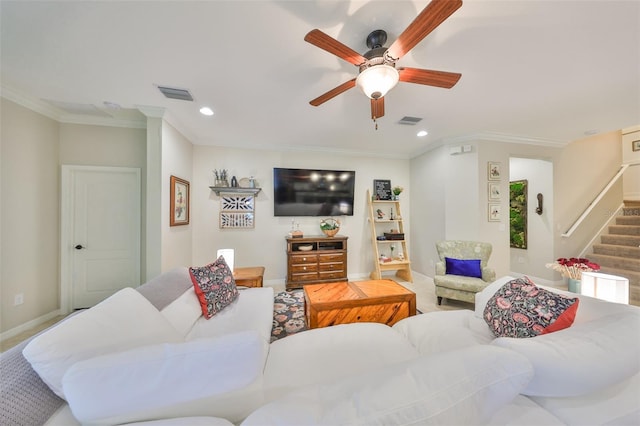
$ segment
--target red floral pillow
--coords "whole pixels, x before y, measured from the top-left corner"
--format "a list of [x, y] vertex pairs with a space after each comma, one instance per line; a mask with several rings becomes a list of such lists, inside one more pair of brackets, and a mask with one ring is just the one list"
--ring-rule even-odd
[[505, 337], [526, 338], [561, 330], [572, 325], [578, 308], [579, 298], [571, 298], [545, 290], [537, 286], [526, 277], [522, 277], [509, 281], [498, 290], [486, 304], [483, 314], [485, 320], [496, 337]]
[[216, 261], [203, 267], [190, 267], [189, 270], [191, 279], [202, 309], [203, 314], [206, 319], [210, 318], [230, 304], [238, 297], [238, 292], [233, 274], [221, 255]]

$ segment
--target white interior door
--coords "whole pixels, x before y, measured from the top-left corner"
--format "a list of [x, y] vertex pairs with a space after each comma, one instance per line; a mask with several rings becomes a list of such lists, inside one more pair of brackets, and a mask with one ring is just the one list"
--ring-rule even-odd
[[93, 306], [124, 287], [137, 287], [140, 283], [140, 170], [132, 168], [72, 166], [63, 166], [62, 173], [62, 281], [62, 307], [65, 311]]

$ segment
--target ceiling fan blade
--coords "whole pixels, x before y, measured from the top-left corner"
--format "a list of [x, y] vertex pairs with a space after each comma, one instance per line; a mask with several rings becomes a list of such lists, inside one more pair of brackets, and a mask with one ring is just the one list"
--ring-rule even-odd
[[357, 66], [366, 61], [366, 59], [362, 55], [321, 31], [317, 29], [314, 29], [305, 36], [304, 40], [328, 52], [333, 54], [350, 63]]
[[461, 77], [461, 73], [456, 73], [414, 68], [398, 68], [399, 76], [399, 81], [445, 88], [451, 88], [458, 82]]
[[327, 101], [351, 88], [355, 87], [355, 78], [354, 78], [340, 85], [318, 97], [309, 102], [314, 106], [318, 106]]
[[432, 0], [414, 20], [394, 42], [387, 51], [388, 55], [395, 59], [398, 59], [407, 53], [424, 38], [444, 21], [459, 8], [462, 6], [462, 0]]
[[384, 97], [380, 97], [382, 98], [375, 99], [371, 99], [371, 117], [374, 121], [375, 120], [382, 117], [385, 113], [384, 108]]

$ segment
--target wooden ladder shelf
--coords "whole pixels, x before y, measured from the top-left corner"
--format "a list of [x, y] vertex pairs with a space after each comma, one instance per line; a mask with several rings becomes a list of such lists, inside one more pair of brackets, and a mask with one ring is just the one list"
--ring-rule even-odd
[[[383, 272], [392, 271], [396, 271], [396, 276], [405, 281], [413, 282], [411, 268], [411, 264], [407, 247], [406, 236], [401, 239], [387, 239], [379, 240], [378, 237], [381, 237], [393, 230], [397, 233], [404, 235], [404, 231], [403, 222], [399, 200], [373, 200], [369, 189], [367, 195], [369, 210], [369, 217], [374, 257], [374, 269], [370, 275], [371, 279], [382, 279]], [[391, 260], [382, 260], [381, 255]]]

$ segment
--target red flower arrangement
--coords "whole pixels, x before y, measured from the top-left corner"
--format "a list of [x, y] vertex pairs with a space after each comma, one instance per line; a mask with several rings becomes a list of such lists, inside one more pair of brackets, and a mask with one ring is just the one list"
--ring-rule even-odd
[[554, 263], [550, 263], [546, 265], [547, 268], [551, 268], [561, 273], [563, 276], [571, 279], [580, 280], [582, 272], [600, 271], [600, 266], [596, 263], [592, 262], [585, 258], [559, 258]]

